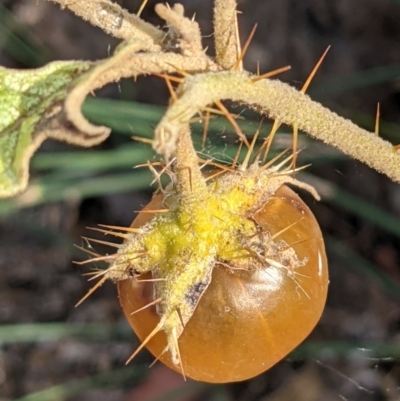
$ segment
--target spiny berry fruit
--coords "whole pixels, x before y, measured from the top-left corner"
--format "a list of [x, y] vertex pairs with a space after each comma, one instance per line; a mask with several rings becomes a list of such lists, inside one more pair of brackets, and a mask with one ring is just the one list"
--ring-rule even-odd
[[165, 364], [188, 377], [201, 381], [217, 383], [245, 380], [263, 372], [278, 362], [304, 340], [319, 320], [326, 300], [328, 281], [327, 263], [322, 236], [316, 219], [298, 195], [283, 184], [287, 182], [304, 187], [306, 186], [277, 170], [251, 166], [245, 171], [230, 172], [207, 182], [206, 190], [199, 199], [186, 204], [172, 186], [164, 195], [156, 195], [133, 223], [134, 233], [129, 234], [108, 271], [108, 277], [117, 281], [120, 302], [127, 319], [143, 345], [130, 357], [130, 361], [144, 345]]

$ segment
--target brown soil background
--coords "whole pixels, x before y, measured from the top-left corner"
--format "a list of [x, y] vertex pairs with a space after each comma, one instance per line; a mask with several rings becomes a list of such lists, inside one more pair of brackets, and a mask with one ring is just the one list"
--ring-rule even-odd
[[[47, 228], [71, 238], [76, 243], [80, 243], [80, 236], [88, 233], [85, 227], [99, 223], [129, 225], [134, 212], [150, 198], [150, 193], [125, 193], [77, 201], [59, 202], [29, 209], [0, 221], [0, 324], [65, 322], [70, 323], [114, 323], [123, 331], [128, 329], [119, 307], [114, 285], [108, 283], [78, 309], [73, 306], [89, 287], [78, 268], [71, 263], [72, 256], [66, 247], [42, 233]], [[241, 0], [238, 7], [243, 13], [240, 18], [243, 41], [256, 21], [259, 27], [245, 59], [246, 66], [254, 71], [256, 62], [260, 61], [262, 72], [289, 64], [293, 69], [281, 78], [299, 87], [327, 46], [332, 45], [329, 55], [318, 73], [318, 82], [340, 78], [359, 71], [400, 63], [400, 4], [387, 0], [279, 0]], [[324, 366], [314, 360], [300, 362], [284, 361], [263, 375], [243, 383], [221, 386], [218, 399], [207, 386], [196, 396], [185, 400], [298, 401], [394, 401], [400, 399], [400, 362], [395, 354], [384, 360], [375, 360], [361, 349], [356, 353], [338, 358], [328, 355], [321, 359]], [[125, 335], [112, 341], [83, 341], [78, 338], [57, 342], [45, 341], [32, 344], [2, 344], [0, 348], [0, 401], [9, 400], [62, 383], [123, 367], [136, 342]], [[334, 254], [330, 254], [331, 285], [327, 307], [323, 317], [310, 339], [320, 341], [389, 344], [400, 347], [400, 306], [372, 281], [344, 265]], [[45, 0], [1, 1], [49, 52], [51, 59], [98, 59], [106, 56], [116, 41]], [[307, 198], [324, 231], [375, 263], [395, 281], [400, 280], [400, 240], [336, 206], [322, 202], [318, 204]], [[400, 187], [353, 160], [323, 168], [314, 171], [354, 194], [400, 217]], [[399, 80], [394, 80], [321, 98], [322, 102], [343, 115], [354, 116], [353, 112], [374, 115], [377, 101], [381, 103], [382, 119], [395, 123], [400, 123], [400, 107]], [[91, 391], [69, 399], [79, 401], [145, 401], [172, 388], [179, 388], [183, 383], [180, 377], [158, 365], [138, 385]], [[135, 89], [135, 100], [152, 103], [166, 104], [166, 89], [161, 81], [139, 81]], [[183, 2], [190, 17], [195, 11], [203, 30], [205, 43], [211, 43], [211, 1], [188, 0]], [[6, 51], [0, 49], [0, 64], [8, 67], [21, 68], [29, 67], [16, 60]], [[133, 12], [138, 8], [140, 1], [120, 0], [119, 4]], [[160, 24], [152, 11], [155, 1], [150, 1], [143, 17]], [[148, 364], [152, 358], [143, 352], [135, 362], [139, 365]], [[67, 149], [64, 145], [49, 143], [44, 146], [45, 150]], [[112, 87], [104, 92], [116, 98], [118, 92]]]

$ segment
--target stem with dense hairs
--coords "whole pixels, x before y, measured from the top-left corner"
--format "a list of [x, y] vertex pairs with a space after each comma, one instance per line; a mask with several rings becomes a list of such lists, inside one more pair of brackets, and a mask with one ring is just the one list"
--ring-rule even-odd
[[82, 1], [60, 0], [51, 0], [52, 2], [60, 4], [62, 8], [67, 8], [83, 19], [89, 21], [92, 25], [97, 26], [109, 34], [117, 38], [124, 40], [131, 40], [135, 39], [143, 41], [149, 49], [155, 50], [160, 49], [160, 44], [165, 36], [165, 33], [155, 27], [151, 24], [144, 21], [136, 15], [130, 13], [122, 8], [117, 4], [109, 0], [96, 0]]
[[236, 0], [215, 0], [214, 5], [214, 32], [216, 56], [216, 62], [226, 70], [232, 68], [236, 63], [239, 57], [238, 50], [238, 41], [236, 29]]
[[205, 197], [207, 192], [206, 182], [200, 170], [198, 163], [197, 154], [194, 148], [190, 133], [190, 129], [188, 124], [183, 124], [181, 127], [181, 131], [178, 137], [175, 154], [176, 160], [174, 168], [176, 179], [177, 192], [180, 194], [181, 202], [185, 202], [185, 204], [190, 204], [193, 200], [196, 201]]
[[[180, 98], [170, 106], [156, 130], [155, 149], [162, 154], [173, 154], [177, 136], [182, 122], [187, 122], [197, 113], [215, 101], [222, 99], [228, 99], [249, 105], [261, 113], [288, 125], [296, 125], [300, 129], [332, 146], [337, 147], [346, 154], [365, 163], [395, 181], [400, 182], [400, 152], [394, 150], [390, 143], [344, 119], [307, 96], [286, 84], [279, 81], [266, 79], [258, 81], [247, 72], [225, 72], [202, 74], [186, 78], [182, 85]], [[157, 134], [162, 129], [168, 131], [169, 141], [161, 143]]]

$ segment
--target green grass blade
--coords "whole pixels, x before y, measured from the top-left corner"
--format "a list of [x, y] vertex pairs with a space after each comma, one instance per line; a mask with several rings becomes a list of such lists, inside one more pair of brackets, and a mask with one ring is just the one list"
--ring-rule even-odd
[[400, 63], [387, 66], [374, 68], [340, 77], [330, 78], [326, 80], [315, 83], [309, 93], [311, 97], [319, 99], [339, 94], [348, 91], [368, 87], [390, 81], [396, 79], [400, 76]]
[[44, 342], [55, 342], [62, 341], [67, 339], [105, 341], [109, 340], [124, 339], [126, 340], [135, 338], [131, 329], [124, 325], [122, 326], [107, 324], [88, 323], [82, 324], [60, 323], [34, 323], [30, 324], [10, 324], [0, 326], [0, 344], [5, 344], [26, 343], [31, 342], [35, 343]]
[[148, 366], [134, 366], [132, 367], [127, 367], [109, 372], [105, 372], [82, 379], [68, 382], [39, 391], [13, 400], [16, 401], [63, 401], [87, 392], [94, 389], [104, 389], [117, 387], [125, 385], [133, 386], [144, 378], [148, 370]]
[[30, 32], [16, 20], [12, 13], [7, 10], [4, 6], [0, 5], [0, 47], [4, 49], [16, 60], [22, 64], [29, 67], [40, 67], [51, 59], [51, 55], [48, 49], [41, 45], [35, 40], [32, 32]]
[[395, 343], [385, 343], [381, 342], [377, 343], [343, 342], [323, 342], [307, 341], [290, 354], [288, 358], [290, 360], [306, 360], [312, 358], [317, 358], [325, 359], [326, 357], [333, 358], [347, 358], [356, 356], [360, 359], [364, 358], [367, 360], [373, 358], [375, 362], [392, 360], [393, 361], [400, 357], [400, 345]]
[[395, 280], [370, 261], [333, 238], [324, 235], [325, 242], [328, 252], [332, 255], [350, 269], [362, 277], [371, 281], [379, 287], [389, 296], [398, 302], [400, 302], [400, 283]]
[[190, 381], [192, 382], [184, 383], [181, 387], [165, 392], [164, 394], [142, 401], [177, 401], [186, 400], [189, 398], [194, 398], [197, 394], [197, 396], [209, 386], [208, 384], [196, 382]]
[[85, 101], [82, 108], [83, 113], [92, 123], [109, 127], [115, 132], [129, 135], [133, 135], [151, 138], [154, 136], [154, 127], [161, 118], [165, 108], [157, 106], [128, 101], [94, 98], [89, 97]]
[[56, 169], [62, 169], [79, 170], [85, 172], [99, 172], [105, 170], [121, 168], [132, 168], [137, 165], [141, 164], [153, 159], [155, 154], [149, 146], [146, 147], [141, 144], [135, 143], [128, 143], [113, 150], [99, 151], [92, 151], [88, 150], [56, 153], [43, 153], [35, 155], [32, 161], [32, 168], [37, 170]]
[[150, 172], [146, 169], [139, 172], [114, 174], [102, 177], [89, 177], [85, 179], [71, 180], [64, 180], [61, 182], [54, 178], [50, 180], [43, 179], [32, 181], [26, 192], [19, 197], [9, 200], [4, 200], [0, 201], [0, 215], [5, 215], [25, 207], [29, 207], [49, 202], [54, 202], [69, 199], [81, 199], [89, 197], [128, 191], [135, 190], [149, 189], [149, 185], [153, 178]]
[[298, 177], [302, 180], [313, 186], [321, 196], [322, 200], [334, 203], [344, 209], [353, 213], [364, 220], [400, 238], [400, 219], [396, 218], [393, 214], [389, 213], [374, 205], [355, 196], [348, 192], [341, 189], [332, 183], [307, 173], [301, 173]]
[[[130, 328], [124, 325], [89, 323], [82, 324], [60, 323], [34, 323], [32, 324], [16, 324], [4, 325], [0, 327], [0, 344], [32, 343], [65, 341], [71, 339], [83, 341], [100, 341], [133, 340], [134, 336]], [[358, 349], [365, 350], [372, 353], [367, 356], [381, 358], [391, 357], [396, 358], [400, 358], [400, 345], [380, 342], [364, 344], [357, 343], [336, 341], [328, 342], [320, 342], [310, 341], [301, 345], [290, 355], [290, 359], [307, 359], [328, 354], [334, 357], [343, 357]]]

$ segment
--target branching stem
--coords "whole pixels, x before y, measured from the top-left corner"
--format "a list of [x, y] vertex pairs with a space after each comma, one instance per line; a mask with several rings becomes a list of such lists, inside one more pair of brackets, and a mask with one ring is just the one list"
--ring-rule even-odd
[[218, 64], [226, 70], [232, 68], [236, 63], [239, 57], [238, 50], [238, 39], [236, 33], [236, 0], [215, 0], [214, 5], [214, 31], [216, 55], [216, 60]]
[[173, 145], [176, 141], [181, 121], [188, 121], [200, 110], [220, 99], [229, 99], [245, 104], [270, 117], [291, 126], [296, 125], [300, 129], [332, 146], [336, 147], [348, 155], [365, 163], [395, 181], [400, 182], [400, 153], [395, 151], [390, 143], [344, 119], [307, 96], [286, 84], [276, 80], [264, 80], [253, 82], [250, 74], [243, 72], [222, 72], [218, 73], [201, 74], [186, 78], [182, 86], [180, 98], [173, 104], [169, 108], [158, 126], [168, 126], [170, 139], [169, 143], [164, 142], [162, 150], [158, 137], [155, 138], [155, 149], [162, 153], [174, 153]]
[[[177, 166], [181, 163], [180, 170], [191, 170], [191, 190], [195, 189], [198, 181], [196, 156], [190, 141], [188, 123], [194, 115], [205, 110], [207, 106], [224, 99], [229, 99], [243, 104], [278, 121], [302, 130], [370, 166], [395, 181], [400, 182], [400, 152], [388, 142], [340, 117], [299, 91], [279, 81], [259, 78], [242, 71], [232, 71], [240, 58], [240, 48], [238, 40], [236, 21], [236, 0], [214, 0], [214, 30], [216, 54], [215, 62], [203, 52], [201, 41], [201, 35], [197, 22], [185, 18], [183, 6], [176, 4], [171, 8], [158, 4], [155, 11], [167, 22], [169, 30], [167, 34], [124, 10], [110, 0], [73, 1], [69, 0], [50, 0], [67, 8], [116, 37], [127, 40], [107, 62], [97, 65], [87, 74], [86, 79], [72, 90], [65, 103], [65, 110], [69, 120], [82, 131], [89, 132], [95, 128], [85, 120], [78, 110], [87, 93], [122, 78], [154, 73], [181, 73], [186, 76], [177, 93], [177, 99], [170, 105], [156, 130], [154, 148], [167, 159], [177, 155]], [[191, 148], [189, 154], [180, 150]], [[104, 134], [105, 127], [100, 127], [100, 133]]]
[[144, 21], [136, 15], [128, 12], [115, 3], [109, 0], [89, 0], [85, 1], [69, 0], [51, 0], [52, 2], [60, 4], [62, 8], [67, 8], [83, 19], [89, 21], [92, 25], [97, 26], [109, 34], [117, 38], [124, 40], [130, 40], [137, 39], [143, 41], [149, 49], [154, 50], [160, 49], [160, 44], [166, 34], [149, 23]]

